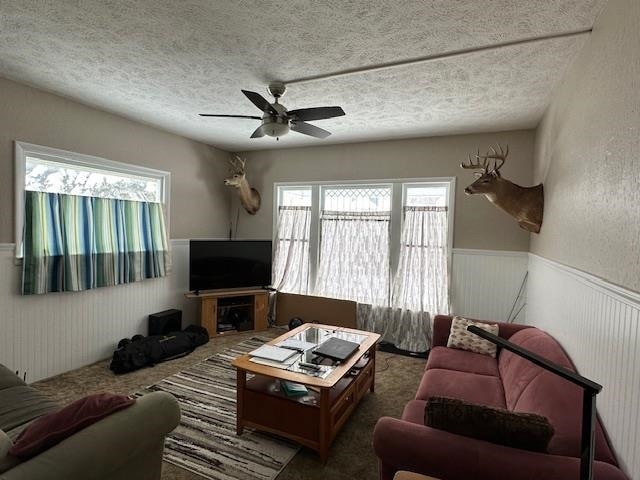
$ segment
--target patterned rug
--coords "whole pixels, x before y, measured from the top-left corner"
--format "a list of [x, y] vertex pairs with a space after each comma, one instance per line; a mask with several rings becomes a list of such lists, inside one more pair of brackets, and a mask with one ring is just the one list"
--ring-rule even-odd
[[266, 339], [254, 337], [209, 358], [138, 392], [137, 396], [157, 390], [169, 392], [177, 398], [181, 409], [181, 420], [179, 425], [167, 438], [164, 455], [164, 460], [208, 479], [217, 480], [273, 480], [300, 449], [297, 445], [247, 429], [241, 436], [236, 436], [236, 372], [230, 361], [264, 344]]

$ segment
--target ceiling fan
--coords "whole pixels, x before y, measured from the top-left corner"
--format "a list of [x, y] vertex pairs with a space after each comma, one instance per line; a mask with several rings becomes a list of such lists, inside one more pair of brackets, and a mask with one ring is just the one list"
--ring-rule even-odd
[[233, 115], [217, 114], [198, 114], [204, 117], [217, 117], [244, 118], [261, 120], [262, 124], [254, 131], [250, 138], [259, 138], [265, 135], [278, 138], [286, 134], [291, 130], [320, 139], [328, 137], [331, 133], [321, 128], [305, 122], [331, 118], [345, 115], [343, 109], [338, 106], [307, 108], [292, 110], [287, 110], [285, 106], [279, 103], [279, 98], [285, 95], [286, 87], [283, 82], [274, 82], [268, 85], [268, 91], [275, 99], [275, 103], [270, 103], [259, 93], [245, 90], [241, 90], [244, 95], [257, 107], [263, 112], [262, 116]]

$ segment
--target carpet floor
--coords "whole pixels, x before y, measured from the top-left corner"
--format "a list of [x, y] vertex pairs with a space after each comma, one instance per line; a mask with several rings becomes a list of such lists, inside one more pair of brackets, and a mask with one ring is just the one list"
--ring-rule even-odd
[[240, 343], [138, 392], [140, 396], [157, 391], [168, 392], [176, 398], [180, 406], [181, 414], [180, 425], [166, 438], [163, 461], [196, 473], [209, 480], [274, 480], [299, 450], [299, 445], [247, 428], [242, 435], [236, 435], [236, 370], [232, 365], [231, 361], [263, 345], [268, 340], [257, 336]]
[[[377, 460], [371, 445], [373, 427], [380, 416], [400, 416], [405, 403], [415, 395], [425, 364], [425, 360], [382, 352], [377, 353], [376, 392], [365, 396], [334, 441], [327, 464], [322, 463], [316, 453], [305, 448], [300, 451], [278, 476], [277, 480], [376, 480], [378, 476]], [[65, 404], [89, 394], [106, 391], [124, 394], [130, 394], [178, 372], [255, 335], [251, 332], [214, 339], [188, 356], [124, 375], [115, 376], [109, 369], [109, 361], [104, 361], [37, 382], [32, 385], [59, 402]], [[200, 476], [163, 461], [162, 480], [203, 480]], [[285, 332], [279, 329], [270, 329], [265, 332], [260, 332], [260, 336], [274, 338]]]

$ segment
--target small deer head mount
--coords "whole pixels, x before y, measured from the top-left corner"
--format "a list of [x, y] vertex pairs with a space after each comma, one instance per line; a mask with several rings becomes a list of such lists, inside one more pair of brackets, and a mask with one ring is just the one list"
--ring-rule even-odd
[[261, 198], [259, 193], [256, 189], [251, 188], [246, 178], [246, 171], [245, 167], [246, 161], [235, 155], [230, 161], [230, 171], [231, 175], [224, 180], [224, 184], [228, 186], [232, 186], [238, 189], [238, 193], [242, 207], [250, 214], [254, 216], [259, 209], [261, 204]]
[[534, 233], [539, 233], [543, 217], [543, 207], [544, 201], [542, 184], [532, 187], [522, 187], [503, 178], [499, 171], [506, 161], [509, 151], [508, 145], [504, 150], [499, 144], [497, 150], [492, 147], [486, 155], [480, 155], [479, 148], [474, 160], [468, 155], [468, 163], [461, 162], [460, 166], [464, 169], [479, 170], [474, 174], [479, 178], [464, 189], [466, 194], [483, 194], [495, 205], [516, 219], [521, 228]]

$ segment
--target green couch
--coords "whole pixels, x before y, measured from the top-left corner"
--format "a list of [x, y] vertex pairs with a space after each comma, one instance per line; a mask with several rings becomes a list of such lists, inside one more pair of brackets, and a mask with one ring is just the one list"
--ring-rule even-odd
[[139, 479], [148, 480], [160, 478], [165, 436], [177, 426], [180, 418], [180, 411], [176, 399], [165, 392], [155, 392], [139, 398], [133, 406], [115, 413], [80, 431], [51, 448], [28, 460], [22, 462], [6, 453], [12, 442], [28, 423], [45, 414], [56, 410], [61, 407], [33, 387], [27, 385], [7, 368], [0, 364], [0, 480], [45, 480]]

